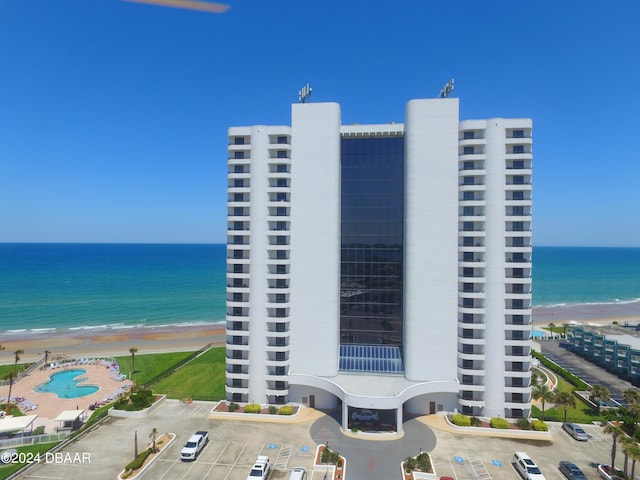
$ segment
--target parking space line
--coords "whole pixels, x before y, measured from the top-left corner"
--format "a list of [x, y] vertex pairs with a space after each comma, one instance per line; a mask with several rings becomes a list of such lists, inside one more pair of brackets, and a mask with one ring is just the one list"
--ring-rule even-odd
[[174, 459], [172, 463], [171, 461], [171, 465], [169, 468], [168, 467], [164, 473], [158, 480], [160, 480], [166, 476], [176, 463], [177, 463], [178, 459]]
[[566, 480], [564, 476], [555, 465], [551, 464], [548, 464], [551, 469], [556, 473], [561, 480]]
[[231, 467], [229, 471], [225, 477], [224, 480], [226, 480], [233, 471], [233, 470], [237, 464], [239, 459], [243, 453], [246, 448], [247, 444], [247, 442], [246, 441], [241, 451], [236, 458], [233, 465]]
[[476, 478], [482, 480], [491, 480], [492, 478], [487, 469], [484, 463], [481, 459], [477, 458], [469, 458], [469, 462]]

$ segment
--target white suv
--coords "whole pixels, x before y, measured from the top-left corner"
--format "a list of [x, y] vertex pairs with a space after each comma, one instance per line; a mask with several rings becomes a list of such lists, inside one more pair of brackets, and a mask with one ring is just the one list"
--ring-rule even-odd
[[526, 480], [546, 480], [539, 468], [535, 463], [526, 453], [522, 452], [516, 452], [513, 457], [512, 463], [519, 474]]

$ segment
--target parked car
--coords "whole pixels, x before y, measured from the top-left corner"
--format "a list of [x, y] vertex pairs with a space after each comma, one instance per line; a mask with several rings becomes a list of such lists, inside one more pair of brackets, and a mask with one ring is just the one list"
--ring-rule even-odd
[[270, 470], [270, 460], [268, 456], [258, 456], [246, 480], [266, 480], [269, 474]]
[[516, 452], [513, 457], [512, 462], [516, 470], [520, 475], [520, 476], [526, 480], [546, 480], [546, 479], [534, 461], [525, 452]]
[[580, 468], [575, 465], [575, 464], [568, 461], [561, 461], [559, 464], [559, 468], [560, 472], [564, 474], [569, 480], [587, 480], [586, 475], [582, 472]]
[[581, 441], [586, 441], [589, 439], [589, 435], [583, 430], [581, 426], [573, 423], [569, 423], [565, 422], [561, 427], [575, 439]]
[[289, 477], [289, 480], [306, 480], [307, 478], [307, 471], [305, 468], [301, 467], [294, 467]]
[[352, 420], [360, 422], [375, 422], [379, 421], [379, 416], [377, 412], [370, 410], [361, 410], [352, 412]]
[[204, 431], [198, 431], [190, 437], [183, 447], [181, 451], [181, 460], [184, 461], [195, 460], [197, 456], [208, 441], [208, 432]]

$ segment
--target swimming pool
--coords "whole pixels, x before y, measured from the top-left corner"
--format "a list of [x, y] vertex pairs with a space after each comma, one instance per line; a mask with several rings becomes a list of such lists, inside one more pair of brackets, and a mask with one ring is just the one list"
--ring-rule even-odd
[[86, 380], [86, 378], [77, 378], [86, 373], [85, 369], [72, 369], [50, 375], [49, 380], [33, 388], [34, 391], [40, 393], [54, 393], [60, 398], [77, 398], [89, 395], [98, 391], [99, 387], [95, 385], [78, 385], [78, 382]]
[[548, 334], [548, 332], [541, 331], [537, 330], [533, 330], [532, 333], [532, 338], [534, 339], [538, 338], [538, 339], [546, 337]]

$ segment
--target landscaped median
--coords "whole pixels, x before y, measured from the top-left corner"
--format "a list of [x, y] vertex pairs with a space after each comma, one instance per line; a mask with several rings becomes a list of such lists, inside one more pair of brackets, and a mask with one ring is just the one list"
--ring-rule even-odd
[[[157, 437], [152, 444], [149, 444], [147, 448], [135, 459], [127, 465], [123, 471], [118, 476], [118, 480], [134, 480], [149, 468], [149, 467], [160, 455], [168, 446], [172, 444], [176, 437], [176, 433], [166, 433]], [[153, 448], [155, 445], [155, 452]]]
[[238, 420], [252, 420], [280, 422], [301, 422], [300, 415], [303, 410], [302, 406], [294, 404], [283, 405], [277, 406], [273, 405], [247, 404], [241, 404], [233, 402], [219, 401], [210, 412], [210, 416]]
[[[314, 463], [314, 471], [323, 472], [325, 473], [324, 479], [343, 480], [346, 478], [346, 459], [336, 451], [330, 449], [328, 443], [327, 445], [321, 444], [316, 448], [316, 455]], [[329, 472], [332, 475], [329, 477]]]
[[[430, 427], [455, 433], [486, 436], [501, 438], [524, 439], [546, 441], [552, 441], [552, 434], [548, 431], [525, 430], [518, 428], [517, 424], [509, 422], [505, 419], [501, 419], [503, 422], [494, 421], [492, 428], [490, 419], [479, 419], [482, 421], [476, 426], [460, 426], [452, 423], [448, 413], [438, 413], [440, 414], [420, 417], [419, 420]], [[499, 424], [506, 422], [508, 428], [503, 428]]]

